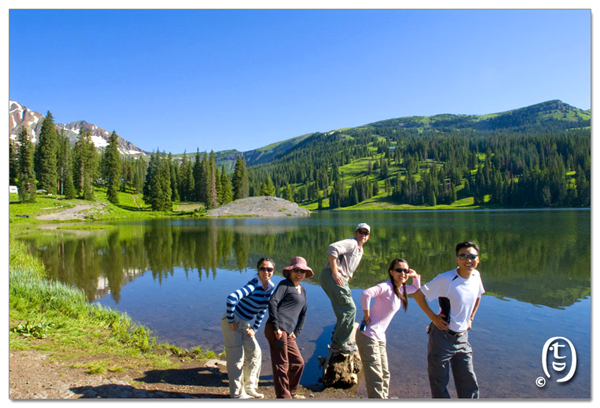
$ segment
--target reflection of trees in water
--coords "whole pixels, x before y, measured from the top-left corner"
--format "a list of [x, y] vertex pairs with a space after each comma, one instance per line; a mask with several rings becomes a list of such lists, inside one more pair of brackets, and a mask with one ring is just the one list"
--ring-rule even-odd
[[[353, 288], [367, 288], [387, 279], [387, 268], [392, 258], [402, 257], [428, 281], [438, 274], [455, 267], [454, 245], [465, 240], [475, 240], [482, 249], [480, 268], [488, 294], [553, 307], [567, 306], [590, 294], [590, 241], [589, 224], [582, 225], [577, 213], [562, 213], [560, 225], [554, 225], [552, 211], [538, 216], [533, 229], [522, 214], [512, 222], [510, 216], [499, 221], [492, 218], [494, 214], [467, 213], [449, 216], [442, 213], [430, 213], [416, 222], [390, 222], [390, 226], [374, 228], [359, 269], [350, 283]], [[91, 301], [95, 298], [99, 280], [105, 278], [114, 299], [118, 302], [120, 288], [131, 279], [131, 271], [151, 271], [153, 278], [160, 283], [173, 274], [176, 267], [187, 271], [198, 270], [198, 279], [215, 278], [219, 268], [240, 270], [254, 269], [258, 258], [268, 255], [276, 260], [277, 275], [293, 256], [304, 256], [316, 274], [307, 284], [317, 284], [320, 272], [326, 262], [326, 250], [330, 243], [352, 236], [353, 225], [316, 225], [287, 227], [220, 224], [211, 219], [206, 222], [189, 225], [175, 225], [165, 222], [133, 226], [124, 225], [106, 234], [73, 239], [64, 238], [56, 243], [47, 243], [37, 251], [45, 264], [51, 277], [81, 287]], [[38, 247], [34, 238], [32, 248]]]

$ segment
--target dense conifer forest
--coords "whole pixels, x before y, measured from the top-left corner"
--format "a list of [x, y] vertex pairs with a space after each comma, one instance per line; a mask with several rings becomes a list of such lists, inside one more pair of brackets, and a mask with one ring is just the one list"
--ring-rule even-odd
[[33, 146], [25, 127], [16, 141], [10, 141], [10, 185], [18, 185], [21, 202], [35, 201], [35, 190], [93, 201], [94, 187], [106, 187], [109, 200], [119, 205], [117, 190], [143, 194], [143, 199], [154, 211], [170, 210], [176, 202], [198, 202], [210, 209], [240, 198], [263, 195], [278, 196], [312, 209], [371, 208], [391, 208], [402, 205], [430, 207], [443, 206], [510, 208], [589, 207], [591, 202], [591, 147], [590, 114], [558, 101], [544, 103], [504, 113], [484, 116], [448, 115], [391, 119], [354, 128], [304, 135], [291, 144], [270, 147], [271, 155], [255, 161], [253, 154], [247, 154], [254, 163], [247, 163], [245, 155], [234, 150], [231, 163], [217, 160], [218, 154], [198, 151], [193, 155], [183, 154], [176, 157], [157, 148], [149, 158], [122, 156], [118, 153], [116, 132], [112, 134], [107, 147], [100, 152], [95, 148], [88, 133], [82, 131], [73, 147], [56, 129], [51, 113], [47, 114], [37, 144]]

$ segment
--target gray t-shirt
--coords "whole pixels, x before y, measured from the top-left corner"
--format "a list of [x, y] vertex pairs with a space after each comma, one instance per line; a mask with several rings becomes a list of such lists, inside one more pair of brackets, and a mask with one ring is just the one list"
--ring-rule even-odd
[[[363, 249], [359, 247], [358, 242], [355, 238], [349, 238], [331, 244], [328, 248], [327, 255], [332, 255], [338, 259], [339, 268], [344, 277], [351, 278], [358, 267], [363, 254]], [[325, 266], [327, 268], [331, 268], [329, 260]]]

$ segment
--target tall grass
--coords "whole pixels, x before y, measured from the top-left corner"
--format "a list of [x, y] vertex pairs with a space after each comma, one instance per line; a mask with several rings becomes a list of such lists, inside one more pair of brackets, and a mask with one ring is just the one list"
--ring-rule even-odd
[[156, 347], [156, 339], [147, 328], [133, 322], [127, 315], [96, 304], [89, 304], [83, 291], [56, 281], [46, 279], [44, 266], [40, 260], [27, 253], [26, 245], [11, 238], [10, 243], [9, 289], [11, 318], [41, 321], [52, 324], [64, 326], [68, 322], [86, 326], [93, 325], [107, 328], [121, 343], [135, 347], [144, 352]]

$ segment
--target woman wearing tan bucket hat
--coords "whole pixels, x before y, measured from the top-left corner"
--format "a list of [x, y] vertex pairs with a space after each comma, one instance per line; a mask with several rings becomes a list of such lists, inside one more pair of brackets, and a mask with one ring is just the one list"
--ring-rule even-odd
[[273, 373], [273, 380], [277, 398], [288, 398], [301, 399], [305, 397], [296, 394], [304, 368], [304, 361], [296, 343], [296, 339], [302, 330], [305, 321], [307, 306], [305, 289], [299, 284], [303, 279], [313, 277], [314, 273], [303, 257], [293, 257], [289, 266], [283, 268], [283, 275], [286, 279], [280, 282], [273, 293], [268, 307], [269, 317], [265, 327], [265, 335], [269, 343]]

